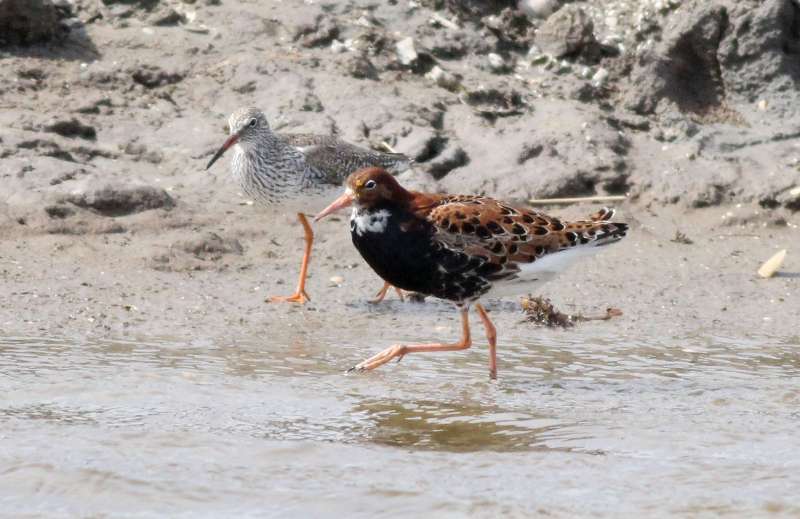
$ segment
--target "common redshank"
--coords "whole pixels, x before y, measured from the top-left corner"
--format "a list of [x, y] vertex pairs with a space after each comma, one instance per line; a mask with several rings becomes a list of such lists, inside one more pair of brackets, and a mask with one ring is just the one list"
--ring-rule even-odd
[[350, 173], [369, 166], [378, 166], [394, 173], [402, 172], [410, 166], [410, 160], [404, 155], [396, 153], [385, 153], [362, 148], [330, 136], [307, 134], [278, 134], [272, 131], [263, 112], [256, 108], [248, 107], [233, 112], [229, 118], [229, 136], [206, 166], [207, 171], [230, 147], [234, 149], [230, 170], [244, 193], [258, 203], [278, 206], [286, 212], [296, 212], [305, 234], [305, 248], [297, 288], [291, 296], [271, 296], [267, 301], [305, 303], [309, 298], [305, 286], [314, 235], [311, 227], [303, 211], [318, 202], [321, 206], [324, 197], [330, 197], [331, 190], [341, 185]]
[[611, 222], [614, 210], [604, 209], [585, 220], [566, 222], [532, 210], [513, 206], [488, 197], [463, 195], [442, 195], [407, 191], [385, 169], [369, 168], [354, 173], [346, 180], [346, 192], [316, 216], [315, 221], [354, 203], [350, 223], [352, 241], [362, 256], [378, 275], [395, 287], [452, 301], [458, 307], [462, 321], [462, 339], [454, 344], [435, 343], [392, 346], [350, 369], [362, 371], [374, 369], [394, 358], [400, 359], [408, 353], [463, 350], [471, 346], [468, 312], [473, 302], [486, 331], [489, 348], [489, 369], [491, 378], [496, 378], [496, 330], [479, 299], [483, 296], [508, 296], [526, 293], [535, 285], [552, 279], [577, 259], [595, 252], [602, 246], [618, 241], [626, 235], [628, 224]]

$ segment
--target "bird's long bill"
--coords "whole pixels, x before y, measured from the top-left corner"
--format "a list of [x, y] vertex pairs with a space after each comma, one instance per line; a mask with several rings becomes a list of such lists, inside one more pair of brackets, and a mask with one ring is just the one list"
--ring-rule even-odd
[[239, 138], [239, 133], [235, 133], [229, 137], [211, 159], [207, 165], [206, 170], [210, 169], [210, 168], [225, 152], [229, 148], [237, 142]]
[[318, 221], [330, 214], [340, 210], [351, 205], [354, 199], [353, 195], [348, 188], [346, 192], [315, 216], [314, 221]]

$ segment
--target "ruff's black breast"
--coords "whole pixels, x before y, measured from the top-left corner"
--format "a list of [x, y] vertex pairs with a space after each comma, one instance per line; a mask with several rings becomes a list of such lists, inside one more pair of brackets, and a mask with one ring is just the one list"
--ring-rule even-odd
[[469, 255], [462, 251], [448, 247], [435, 239], [435, 228], [430, 222], [416, 217], [408, 211], [394, 207], [385, 206], [361, 210], [351, 218], [351, 234], [354, 245], [365, 260], [379, 276], [396, 287], [458, 302], [475, 299], [490, 289], [491, 284], [487, 278], [497, 269], [483, 257]]

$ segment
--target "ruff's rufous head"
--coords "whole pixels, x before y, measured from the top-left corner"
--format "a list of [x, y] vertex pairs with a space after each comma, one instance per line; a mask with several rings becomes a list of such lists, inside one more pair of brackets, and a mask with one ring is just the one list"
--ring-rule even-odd
[[385, 204], [394, 205], [402, 205], [408, 202], [414, 195], [402, 187], [392, 175], [382, 168], [372, 167], [353, 172], [346, 180], [346, 188], [344, 193], [315, 217], [315, 221], [320, 220], [326, 216], [349, 206], [354, 203], [359, 207], [370, 208]]

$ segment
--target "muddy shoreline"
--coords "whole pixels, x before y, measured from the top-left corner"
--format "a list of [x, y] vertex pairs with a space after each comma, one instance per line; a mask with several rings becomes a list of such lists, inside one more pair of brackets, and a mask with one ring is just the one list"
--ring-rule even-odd
[[[783, 22], [798, 10], [790, 0], [759, 3], [756, 31], [745, 23], [756, 15], [731, 2], [566, 2], [555, 14], [515, 9], [512, 2], [402, 2], [368, 6], [223, 1], [122, 3], [67, 0], [57, 3], [53, 30], [2, 43], [1, 182], [0, 204], [0, 331], [6, 334], [45, 335], [253, 337], [272, 325], [296, 325], [313, 312], [362, 312], [379, 283], [350, 246], [345, 221], [325, 222], [319, 228], [310, 284], [312, 303], [304, 309], [263, 304], [266, 295], [292, 291], [302, 238], [292, 218], [272, 209], [255, 207], [238, 193], [221, 164], [212, 174], [202, 169], [224, 136], [226, 114], [242, 104], [262, 107], [276, 130], [334, 132], [365, 147], [387, 144], [417, 159], [416, 169], [401, 176], [409, 188], [492, 195], [517, 201], [557, 196], [628, 195], [618, 209], [633, 231], [623, 243], [542, 290], [559, 306], [578, 311], [613, 306], [624, 310], [619, 326], [656, 326], [651, 333], [691, 329], [718, 329], [738, 333], [795, 334], [789, 315], [798, 304], [796, 243], [800, 153], [790, 83], [800, 76], [800, 67], [790, 60], [799, 36]], [[757, 266], [782, 247], [791, 249], [781, 277], [757, 280]], [[687, 92], [685, 78], [663, 63], [667, 58], [695, 64], [700, 90]], [[589, 214], [593, 205], [543, 207], [548, 212], [570, 216]], [[721, 16], [740, 29], [738, 51], [732, 50], [728, 32], [719, 32]], [[508, 301], [498, 307], [516, 319], [515, 306]], [[712, 56], [719, 71], [702, 77]], [[752, 81], [753, 66], [770, 72]], [[692, 243], [673, 239], [682, 232]]]
[[[391, 296], [386, 304], [374, 307], [366, 302], [380, 286], [380, 281], [362, 262], [350, 244], [345, 220], [319, 224], [308, 289], [312, 301], [304, 307], [264, 303], [265, 297], [293, 291], [303, 241], [290, 215], [274, 215], [232, 202], [217, 221], [163, 229], [79, 237], [45, 234], [3, 241], [1, 272], [5, 295], [0, 303], [0, 333], [15, 336], [164, 337], [177, 340], [250, 341], [267, 337], [275, 327], [295, 327], [299, 336], [318, 319], [330, 322], [330, 347], [335, 351], [338, 324], [360, 315], [373, 315], [374, 334], [383, 342], [403, 340], [403, 329], [418, 322], [432, 323], [431, 334], [457, 334], [457, 319], [449, 304], [427, 301], [433, 312], [420, 321], [420, 303], [401, 303]], [[599, 313], [610, 307], [620, 308], [624, 314], [607, 323], [625, 330], [639, 329], [643, 335], [711, 333], [729, 336], [791, 336], [797, 333], [791, 310], [800, 303], [797, 287], [800, 277], [790, 256], [779, 277], [763, 280], [755, 272], [762, 261], [791, 241], [797, 232], [794, 228], [757, 225], [707, 226], [707, 221], [731, 219], [728, 208], [691, 214], [645, 211], [623, 206], [620, 213], [633, 225], [630, 236], [592, 261], [579, 265], [541, 291], [565, 312]], [[489, 301], [489, 308], [503, 325], [536, 331], [537, 326], [524, 322], [516, 301]], [[253, 232], [252, 221], [263, 222], [268, 231]], [[563, 209], [564, 214], [583, 214], [578, 207]], [[576, 327], [593, 327], [598, 323], [585, 322]], [[680, 231], [683, 240], [672, 241]]]

